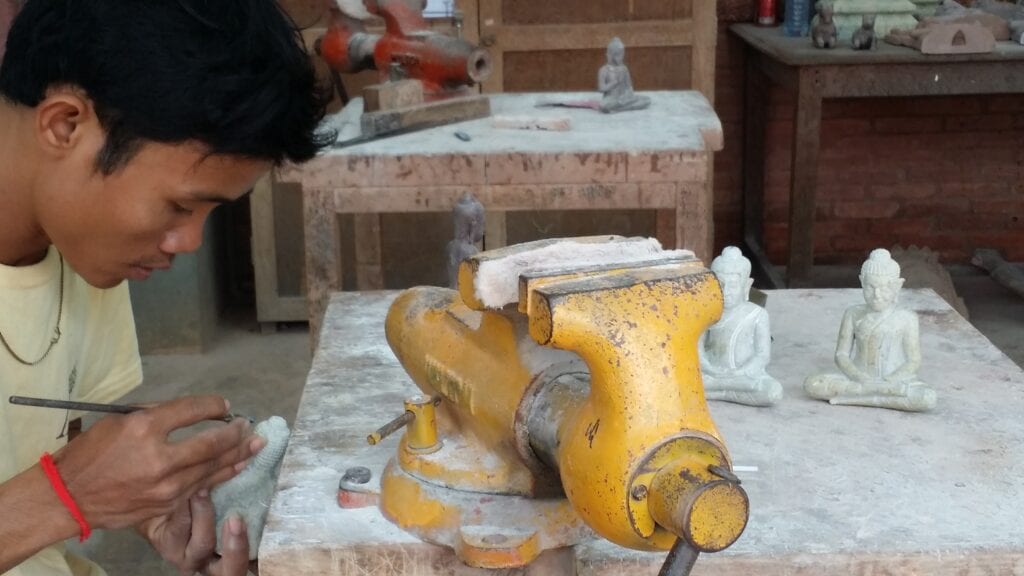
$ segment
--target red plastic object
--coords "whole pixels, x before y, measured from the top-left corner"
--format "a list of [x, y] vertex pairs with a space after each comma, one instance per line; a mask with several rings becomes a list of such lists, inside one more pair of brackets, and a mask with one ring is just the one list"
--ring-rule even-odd
[[773, 26], [777, 24], [777, 20], [776, 16], [777, 12], [777, 5], [776, 0], [758, 0], [758, 5], [757, 24], [764, 26]]

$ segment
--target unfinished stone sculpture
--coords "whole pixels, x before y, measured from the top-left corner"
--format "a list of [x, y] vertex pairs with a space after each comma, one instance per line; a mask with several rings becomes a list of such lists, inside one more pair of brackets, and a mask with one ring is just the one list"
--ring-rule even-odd
[[1024, 298], [1024, 271], [1018, 266], [1005, 260], [999, 250], [983, 248], [975, 250], [971, 260], [972, 264], [988, 271], [995, 281]]
[[[831, 0], [834, 13], [833, 20], [836, 26], [838, 37], [842, 39], [851, 38], [853, 32], [861, 26], [864, 14], [873, 14], [877, 16], [875, 28], [882, 34], [886, 33], [893, 28], [912, 28], [917, 25], [917, 20], [914, 15], [919, 9], [911, 0]], [[819, 20], [817, 16], [812, 25]]]
[[598, 87], [603, 96], [600, 107], [601, 112], [609, 113], [645, 109], [650, 105], [650, 97], [634, 94], [630, 73], [624, 62], [625, 47], [621, 40], [616, 37], [611, 40], [607, 48], [607, 63], [599, 70]]
[[996, 39], [989, 28], [977, 23], [928, 23], [926, 19], [915, 29], [893, 29], [885, 38], [886, 43], [914, 48], [925, 54], [967, 54], [990, 53], [995, 49]]
[[737, 247], [729, 246], [712, 263], [711, 268], [721, 284], [724, 302], [722, 318], [702, 335], [699, 344], [700, 362], [707, 399], [725, 401], [753, 406], [769, 406], [777, 402], [783, 395], [782, 385], [765, 371], [770, 359], [771, 338], [768, 312], [748, 299], [753, 281], [750, 277], [751, 265]]
[[484, 207], [472, 194], [466, 193], [459, 200], [453, 208], [454, 228], [454, 238], [447, 245], [446, 250], [449, 287], [453, 289], [458, 289], [458, 270], [461, 263], [464, 259], [479, 252], [477, 244], [483, 240], [485, 223], [484, 218]]
[[282, 417], [275, 416], [259, 423], [253, 431], [268, 442], [240, 474], [211, 491], [211, 497], [216, 512], [217, 550], [221, 547], [221, 530], [224, 522], [232, 515], [239, 516], [246, 525], [250, 560], [255, 560], [281, 463], [290, 437], [290, 432], [286, 422]]
[[804, 385], [806, 392], [813, 398], [829, 401], [831, 405], [851, 405], [875, 407], [914, 412], [931, 410], [938, 400], [935, 391], [916, 378], [921, 362], [918, 319], [914, 312], [897, 306], [898, 295], [903, 285], [899, 265], [886, 249], [875, 249], [862, 267], [860, 279], [866, 304], [848, 308], [842, 320], [834, 359], [841, 372], [819, 374], [807, 378]]
[[904, 288], [929, 288], [933, 290], [966, 319], [969, 319], [969, 312], [962, 298], [958, 296], [957, 292], [949, 272], [939, 261], [939, 254], [926, 247], [918, 247], [912, 244], [908, 249], [898, 245], [892, 248], [891, 254], [900, 266], [904, 280]]
[[877, 41], [874, 28], [876, 16], [867, 14], [863, 16], [862, 26], [854, 32], [851, 41], [851, 45], [854, 50], [874, 50], [877, 46]]
[[834, 48], [837, 43], [837, 29], [833, 20], [833, 8], [831, 2], [818, 2], [818, 20], [812, 30], [812, 41], [817, 48]]

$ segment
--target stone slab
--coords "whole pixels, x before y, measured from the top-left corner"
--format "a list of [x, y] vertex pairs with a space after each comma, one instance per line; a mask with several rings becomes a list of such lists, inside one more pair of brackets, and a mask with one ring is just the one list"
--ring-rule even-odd
[[[1024, 575], [1024, 442], [1024, 372], [930, 290], [903, 291], [902, 303], [920, 313], [924, 364], [919, 375], [938, 390], [940, 401], [934, 413], [916, 414], [857, 407], [836, 407], [804, 397], [800, 383], [809, 373], [832, 369], [835, 337], [844, 308], [862, 301], [859, 290], [767, 290], [774, 337], [773, 360], [768, 371], [782, 382], [787, 396], [769, 410], [714, 402], [710, 406], [751, 499], [751, 519], [745, 534], [730, 550], [700, 558], [694, 576], [881, 574], [889, 575]], [[308, 379], [260, 549], [261, 575], [472, 575], [485, 573], [462, 566], [450, 551], [421, 542], [390, 524], [376, 509], [342, 510], [335, 504], [338, 480], [347, 466], [364, 465], [378, 471], [396, 449], [396, 436], [373, 448], [366, 446], [365, 435], [400, 412], [402, 398], [415, 390], [383, 340], [383, 317], [396, 292], [334, 294], [325, 318], [323, 335]], [[625, 550], [605, 542], [593, 542], [573, 550], [578, 575], [656, 574], [665, 555]], [[550, 574], [567, 574], [563, 563]]]

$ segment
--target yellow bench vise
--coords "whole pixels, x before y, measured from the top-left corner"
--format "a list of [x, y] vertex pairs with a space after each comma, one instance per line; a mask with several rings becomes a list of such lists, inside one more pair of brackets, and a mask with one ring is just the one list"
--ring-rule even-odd
[[460, 264], [458, 291], [423, 286], [403, 292], [389, 309], [385, 331], [392, 350], [423, 394], [407, 400], [404, 415], [370, 441], [405, 425], [405, 433], [381, 480], [380, 508], [387, 518], [425, 541], [451, 547], [465, 564], [488, 569], [525, 566], [545, 550], [575, 545], [597, 535], [626, 548], [672, 551], [661, 574], [688, 574], [699, 552], [715, 552], [730, 546], [746, 527], [749, 505], [706, 404], [698, 361], [697, 339], [722, 313], [721, 289], [714, 275], [687, 251], [662, 251], [655, 240], [607, 236], [540, 241], [479, 253]]

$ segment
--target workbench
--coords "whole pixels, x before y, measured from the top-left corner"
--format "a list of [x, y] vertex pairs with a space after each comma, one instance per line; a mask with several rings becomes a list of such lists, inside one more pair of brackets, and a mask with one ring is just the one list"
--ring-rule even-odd
[[[845, 308], [863, 302], [860, 290], [766, 290], [774, 340], [770, 373], [784, 385], [785, 397], [773, 408], [757, 408], [714, 402], [709, 405], [750, 498], [751, 516], [745, 532], [733, 547], [716, 555], [701, 555], [694, 576], [814, 576], [864, 574], [950, 576], [968, 574], [1005, 575], [1024, 573], [1024, 441], [1024, 372], [930, 290], [904, 290], [901, 303], [919, 313], [923, 364], [919, 377], [938, 390], [939, 402], [935, 412], [916, 414], [861, 407], [836, 407], [804, 397], [802, 381], [810, 374], [833, 369], [835, 337]], [[461, 565], [452, 552], [420, 541], [390, 524], [375, 507], [342, 510], [336, 503], [339, 480], [349, 466], [367, 466], [377, 478], [387, 459], [396, 453], [398, 434], [373, 447], [366, 446], [366, 435], [401, 412], [403, 399], [416, 391], [384, 340], [384, 316], [396, 292], [334, 293], [324, 321], [323, 335], [311, 368], [259, 550], [261, 576], [450, 575], [486, 574]], [[543, 557], [545, 565], [523, 573], [592, 576], [657, 573], [665, 554], [633, 552], [599, 541]]]
[[[813, 266], [816, 205], [822, 103], [823, 99], [1000, 94], [1024, 92], [1024, 46], [1011, 42], [998, 42], [993, 53], [966, 55], [925, 55], [914, 49], [890, 45], [881, 40], [874, 51], [855, 51], [849, 48], [849, 38], [840, 39], [840, 46], [834, 49], [816, 49], [808, 38], [785, 38], [780, 27], [767, 28], [749, 24], [736, 24], [730, 30], [744, 41], [746, 66], [744, 172], [743, 184], [745, 243], [755, 268], [776, 287], [806, 287]], [[785, 280], [772, 266], [765, 253], [763, 232], [767, 97], [770, 82], [779, 85], [794, 95], [795, 116], [790, 173], [789, 248]]]
[[[709, 169], [713, 152], [723, 149], [722, 124], [705, 97], [694, 91], [659, 91], [646, 93], [653, 100], [649, 109], [608, 115], [590, 109], [536, 108], [538, 101], [599, 100], [600, 93], [491, 94], [492, 117], [411, 133], [350, 147], [329, 150], [301, 166], [288, 166], [278, 172], [279, 179], [303, 185], [307, 300], [311, 332], [315, 343], [329, 293], [341, 289], [342, 267], [337, 214], [355, 214], [356, 272], [358, 290], [382, 289], [379, 213], [448, 212], [464, 193], [473, 193], [486, 209], [485, 248], [505, 246], [505, 212], [535, 210], [604, 210], [649, 209], [658, 211], [656, 235], [666, 248], [685, 247], [704, 258], [711, 257], [713, 216]], [[565, 118], [572, 122], [569, 132], [494, 128], [494, 117]], [[355, 99], [327, 123], [342, 132], [342, 139], [357, 135], [362, 99]], [[472, 138], [467, 142], [454, 137], [457, 130]]]

